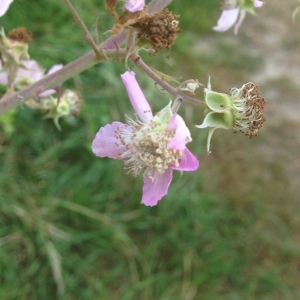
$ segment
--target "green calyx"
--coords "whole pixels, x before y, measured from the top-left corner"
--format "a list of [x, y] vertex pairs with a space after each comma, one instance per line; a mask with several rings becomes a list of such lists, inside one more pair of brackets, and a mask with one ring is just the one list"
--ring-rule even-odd
[[173, 114], [171, 109], [171, 105], [172, 103], [170, 100], [169, 104], [154, 116], [153, 121], [154, 122], [161, 125], [163, 129], [164, 128], [167, 127]]
[[1, 36], [0, 45], [0, 50], [2, 58], [3, 61], [4, 59], [5, 64], [8, 65], [14, 63], [18, 65], [20, 62], [20, 60], [27, 60], [29, 59], [28, 48], [28, 43], [19, 42], [19, 41], [12, 40], [6, 36], [3, 28], [1, 28], [0, 31], [0, 38]]
[[252, 0], [239, 0], [239, 4], [241, 9], [244, 10], [253, 14], [255, 13], [254, 10], [254, 1]]
[[211, 127], [228, 129], [233, 127], [234, 123], [234, 116], [232, 106], [232, 99], [228, 94], [219, 93], [206, 89], [205, 90], [205, 100], [207, 107], [206, 112], [207, 114], [203, 123], [201, 126], [206, 125], [205, 127]]
[[208, 89], [205, 89], [205, 101], [207, 108], [205, 111], [206, 115], [204, 120], [201, 125], [195, 125], [199, 128], [204, 128], [209, 127], [209, 133], [207, 143], [207, 152], [210, 152], [210, 141], [214, 131], [218, 128], [229, 129], [234, 126], [234, 116], [232, 106], [232, 99], [229, 95], [221, 93], [214, 92]]

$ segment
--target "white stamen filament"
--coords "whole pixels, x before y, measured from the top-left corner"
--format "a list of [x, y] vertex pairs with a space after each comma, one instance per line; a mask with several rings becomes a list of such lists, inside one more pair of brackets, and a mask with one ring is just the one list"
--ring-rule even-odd
[[168, 148], [169, 143], [175, 135], [175, 131], [166, 131], [164, 126], [157, 122], [152, 121], [148, 124], [144, 124], [138, 119], [135, 121], [127, 117], [128, 128], [118, 128], [115, 132], [115, 137], [126, 147], [126, 151], [119, 155], [119, 159], [123, 160], [124, 166], [128, 173], [131, 173], [135, 176], [139, 175], [143, 169], [145, 170], [144, 175], [149, 175], [148, 169], [153, 169], [161, 174], [162, 174], [171, 166], [179, 166], [179, 160], [182, 155], [182, 151]]
[[232, 107], [235, 117], [235, 124], [234, 129], [243, 132], [247, 136], [252, 137], [256, 135], [258, 131], [266, 120], [262, 112], [266, 104], [265, 100], [261, 97], [257, 86], [252, 83], [248, 83], [244, 85], [240, 89], [234, 88], [231, 91], [231, 95], [233, 99]]

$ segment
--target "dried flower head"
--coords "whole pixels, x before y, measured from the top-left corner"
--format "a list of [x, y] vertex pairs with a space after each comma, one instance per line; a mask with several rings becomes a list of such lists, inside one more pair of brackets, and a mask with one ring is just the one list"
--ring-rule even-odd
[[32, 41], [32, 39], [33, 35], [31, 31], [25, 27], [22, 27], [11, 30], [8, 34], [8, 38], [9, 38], [12, 40], [24, 43], [28, 43]]
[[240, 89], [236, 88], [232, 88], [230, 93], [232, 98], [232, 104], [234, 115], [235, 120], [234, 129], [243, 133], [250, 138], [258, 135], [258, 131], [263, 125], [266, 120], [265, 115], [264, 117], [263, 112], [266, 106], [266, 101], [261, 96], [258, 86], [252, 83], [248, 83], [243, 85]]
[[197, 125], [196, 127], [201, 128], [209, 127], [209, 132], [207, 144], [207, 150], [209, 153], [211, 138], [215, 129], [219, 128], [228, 129], [232, 128], [236, 132], [238, 131], [244, 133], [247, 137], [251, 138], [258, 135], [258, 131], [263, 125], [266, 119], [263, 113], [266, 106], [266, 102], [264, 98], [262, 98], [258, 88], [255, 84], [251, 83], [244, 84], [241, 88], [232, 88], [229, 95], [212, 91], [209, 82], [208, 87], [204, 89], [205, 95], [205, 101], [207, 106], [205, 119], [201, 125]]
[[124, 9], [123, 13], [119, 16], [116, 17], [115, 25], [112, 27], [111, 32], [114, 35], [116, 35], [120, 33], [125, 29], [132, 24], [136, 23], [139, 19], [146, 15], [148, 7], [145, 5], [142, 10], [139, 10], [132, 12], [126, 9]]
[[0, 30], [0, 52], [1, 68], [1, 72], [6, 72], [7, 76], [8, 86], [9, 89], [13, 90], [13, 83], [16, 77], [18, 69], [21, 65], [21, 60], [29, 60], [28, 47], [28, 41], [31, 40], [32, 35], [27, 29], [23, 28], [21, 30], [17, 29], [12, 31], [9, 36], [6, 36], [3, 27]]
[[181, 30], [178, 27], [179, 21], [177, 21], [180, 15], [175, 15], [167, 9], [162, 10], [162, 11], [151, 14], [147, 14], [131, 26], [138, 32], [138, 36], [141, 40], [145, 40], [150, 44], [154, 51], [154, 54], [157, 53], [160, 48], [170, 49]]
[[2, 63], [5, 68], [9, 68], [10, 66], [8, 65], [14, 64], [14, 67], [18, 65], [20, 62], [20, 60], [27, 60], [29, 59], [28, 48], [28, 44], [27, 42], [23, 42], [22, 40], [27, 39], [22, 37], [20, 41], [14, 38], [19, 34], [13, 33], [12, 34], [13, 38], [6, 36], [3, 28], [1, 28], [0, 31], [0, 49], [1, 59]]

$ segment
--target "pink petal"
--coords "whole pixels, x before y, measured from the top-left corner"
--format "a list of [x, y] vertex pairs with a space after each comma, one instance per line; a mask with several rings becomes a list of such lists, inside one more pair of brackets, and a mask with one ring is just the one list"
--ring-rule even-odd
[[5, 85], [9, 84], [8, 83], [8, 75], [7, 71], [4, 71], [0, 72], [0, 84]]
[[237, 35], [238, 33], [239, 27], [240, 27], [242, 23], [245, 18], [246, 14], [246, 11], [244, 10], [242, 10], [240, 14], [238, 22], [235, 24], [234, 29], [234, 34]]
[[193, 171], [197, 170], [199, 166], [199, 162], [197, 158], [186, 148], [185, 149], [181, 158], [179, 162], [179, 166], [177, 167], [173, 167], [171, 168], [175, 170], [186, 171]]
[[213, 27], [213, 30], [221, 32], [227, 31], [230, 28], [236, 23], [239, 13], [239, 7], [236, 8], [228, 10], [223, 10], [223, 11], [218, 21], [217, 26]]
[[[54, 65], [48, 70], [46, 75], [49, 75], [56, 72], [57, 71], [63, 68], [63, 64], [57, 64], [55, 65]], [[53, 89], [49, 89], [39, 94], [38, 96], [44, 98], [56, 93], [57, 93], [57, 91]]]
[[14, 0], [1, 0], [0, 7], [0, 17], [4, 15], [8, 9], [10, 5], [13, 1]]
[[115, 159], [118, 159], [119, 154], [121, 154], [126, 151], [125, 145], [121, 144], [120, 140], [115, 137], [115, 131], [120, 128], [126, 128], [126, 130], [130, 130], [129, 126], [119, 122], [114, 122], [111, 124], [109, 124], [101, 128], [100, 129], [96, 135], [96, 136], [93, 141], [92, 146], [92, 150], [95, 155], [101, 157], [107, 157]]
[[246, 11], [244, 10], [242, 10], [240, 14], [239, 20], [237, 22], [234, 26], [234, 34], [237, 35], [240, 27], [242, 24], [246, 16]]
[[24, 67], [25, 68], [19, 68], [17, 73], [17, 77], [16, 81], [27, 79], [32, 82], [35, 82], [39, 80], [43, 77], [44, 71], [40, 66], [35, 60], [23, 60], [21, 62]]
[[53, 89], [47, 89], [49, 90], [45, 90], [44, 92], [38, 94], [38, 97], [45, 98], [53, 94], [57, 93], [57, 91]]
[[152, 111], [144, 95], [137, 82], [135, 77], [135, 73], [131, 71], [128, 71], [121, 75], [121, 78], [124, 84], [126, 89], [132, 105], [140, 120], [144, 123], [145, 123], [149, 124], [153, 117]]
[[170, 142], [168, 146], [170, 148], [178, 150], [183, 150], [186, 148], [186, 144], [192, 140], [190, 134], [189, 130], [181, 116], [174, 114], [171, 118], [169, 124], [166, 129], [168, 131], [172, 130], [176, 130], [175, 136], [173, 138]]
[[263, 4], [263, 2], [258, 0], [255, 0], [254, 3], [254, 7], [261, 7]]
[[161, 198], [167, 194], [169, 186], [172, 180], [172, 176], [173, 170], [170, 168], [167, 170], [162, 174], [159, 173], [153, 170], [149, 171], [151, 176], [153, 176], [153, 181], [146, 175], [145, 174], [144, 181], [142, 203], [146, 205], [147, 206], [153, 206], [157, 205], [157, 202], [162, 199]]
[[139, 11], [143, 10], [143, 8], [145, 4], [145, 0], [127, 0], [124, 6], [127, 10], [133, 13]]
[[55, 65], [54, 65], [48, 70], [47, 75], [49, 75], [63, 68], [63, 64], [57, 64]]

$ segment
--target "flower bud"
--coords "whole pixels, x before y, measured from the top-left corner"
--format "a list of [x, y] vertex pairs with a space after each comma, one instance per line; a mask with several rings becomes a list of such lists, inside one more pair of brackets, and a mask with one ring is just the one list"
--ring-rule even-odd
[[8, 68], [7, 64], [15, 63], [18, 64], [20, 63], [20, 60], [29, 60], [28, 48], [28, 44], [32, 39], [32, 33], [28, 29], [24, 28], [18, 28], [13, 30], [6, 36], [3, 28], [1, 28], [0, 33], [1, 40], [0, 41], [0, 47], [1, 57], [5, 67]]
[[1, 73], [6, 72], [7, 76], [7, 80], [8, 88], [13, 90], [13, 84], [17, 75], [17, 70], [21, 64], [21, 60], [29, 60], [28, 47], [28, 42], [32, 40], [32, 35], [30, 31], [25, 28], [18, 28], [11, 31], [7, 37], [4, 32], [3, 27], [0, 30], [0, 46], [1, 68]]
[[76, 116], [80, 113], [82, 106], [83, 101], [79, 94], [72, 90], [65, 90], [59, 100], [51, 96], [47, 98], [40, 99], [39, 101], [29, 101], [27, 104], [31, 107], [37, 109], [43, 110], [44, 111], [48, 111], [44, 118], [53, 118], [56, 127], [61, 130], [58, 120], [62, 117], [67, 116]]
[[199, 83], [197, 79], [196, 80], [192, 79], [188, 80], [187, 80], [181, 83], [178, 89], [187, 93], [195, 95], [194, 94], [195, 90], [200, 87], [201, 84]]

